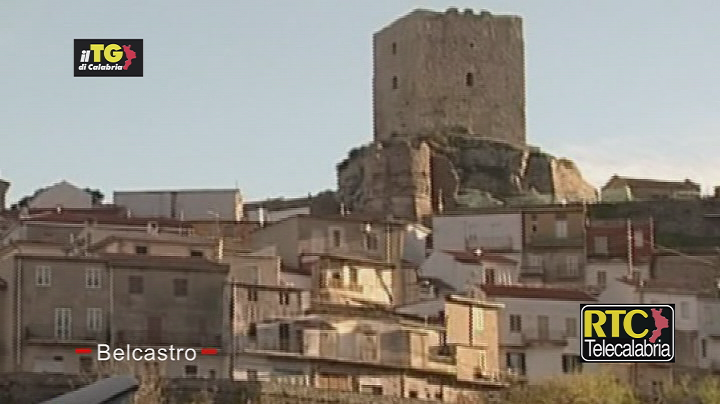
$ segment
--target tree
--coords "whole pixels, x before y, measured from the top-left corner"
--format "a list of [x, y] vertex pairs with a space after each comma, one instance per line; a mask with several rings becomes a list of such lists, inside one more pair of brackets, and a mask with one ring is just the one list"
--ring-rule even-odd
[[92, 205], [97, 205], [102, 204], [103, 201], [105, 197], [105, 195], [98, 189], [85, 188], [83, 190], [91, 195], [92, 199]]
[[540, 385], [511, 387], [504, 404], [524, 404], [528, 403], [545, 404], [640, 404], [639, 400], [629, 385], [621, 382], [608, 372], [595, 374], [569, 375], [552, 379]]

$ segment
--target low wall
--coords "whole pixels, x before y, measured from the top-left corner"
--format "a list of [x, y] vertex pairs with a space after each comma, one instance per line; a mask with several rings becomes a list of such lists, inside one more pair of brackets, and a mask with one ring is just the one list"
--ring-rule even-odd
[[[212, 403], [283, 403], [366, 404], [370, 401], [379, 404], [411, 404], [428, 403], [428, 401], [325, 390], [287, 384], [239, 381], [199, 379], [174, 379], [165, 381], [166, 404], [182, 404], [189, 403], [201, 393], [205, 392]], [[53, 374], [13, 373], [11, 374], [0, 374], [0, 403], [27, 404], [35, 404], [82, 387], [92, 381], [75, 376]], [[151, 400], [155, 404], [164, 404]]]

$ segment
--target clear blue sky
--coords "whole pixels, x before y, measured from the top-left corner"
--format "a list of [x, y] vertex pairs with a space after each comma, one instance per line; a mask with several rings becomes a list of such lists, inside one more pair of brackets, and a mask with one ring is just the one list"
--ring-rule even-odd
[[[0, 176], [12, 181], [10, 201], [61, 179], [104, 190], [109, 196], [115, 189], [234, 187], [236, 180], [246, 197], [300, 196], [335, 186], [335, 166], [349, 149], [371, 139], [371, 33], [415, 7], [443, 10], [449, 6], [483, 8], [498, 13], [517, 13], [525, 18], [528, 139], [551, 153], [574, 158], [587, 178], [598, 186], [615, 172], [620, 175], [698, 180], [706, 186], [720, 184], [720, 171], [715, 160], [720, 144], [720, 2], [716, 0], [694, 1], [468, 1], [464, 3], [367, 0], [363, 1], [311, 0], [157, 1], [5, 0], [0, 5]], [[145, 40], [145, 78], [73, 78], [71, 67], [74, 38], [141, 38]]]

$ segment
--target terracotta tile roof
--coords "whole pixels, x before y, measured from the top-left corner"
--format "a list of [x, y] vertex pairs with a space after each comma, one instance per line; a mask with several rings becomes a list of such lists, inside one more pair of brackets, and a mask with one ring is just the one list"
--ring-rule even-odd
[[623, 185], [631, 187], [649, 187], [658, 188], [675, 189], [679, 188], [692, 191], [700, 191], [700, 185], [688, 179], [681, 181], [673, 181], [650, 179], [633, 178], [623, 177], [615, 175], [607, 182], [603, 189], [605, 189], [612, 185]]
[[192, 227], [187, 223], [173, 219], [157, 217], [128, 217], [114, 213], [90, 212], [83, 212], [79, 213], [62, 211], [61, 213], [49, 212], [39, 213], [36, 215], [31, 214], [29, 218], [20, 218], [20, 220], [36, 222], [82, 224], [88, 221], [93, 221], [98, 224], [138, 226], [145, 226], [150, 222], [155, 222], [161, 227]]
[[596, 301], [596, 298], [584, 291], [572, 289], [568, 289], [514, 285], [482, 285], [481, 289], [490, 297], [528, 298], [533, 299], [547, 299], [556, 300], [579, 301]]
[[124, 254], [106, 253], [99, 256], [106, 260], [112, 265], [124, 267], [145, 267], [175, 269], [209, 269], [226, 270], [230, 267], [226, 264], [221, 264], [202, 257], [189, 257], [167, 256], [145, 255]]
[[517, 261], [498, 254], [483, 253], [479, 255], [471, 251], [449, 250], [443, 250], [443, 252], [452, 256], [458, 262], [466, 264], [480, 264], [484, 262], [492, 263], [511, 264], [517, 264]]

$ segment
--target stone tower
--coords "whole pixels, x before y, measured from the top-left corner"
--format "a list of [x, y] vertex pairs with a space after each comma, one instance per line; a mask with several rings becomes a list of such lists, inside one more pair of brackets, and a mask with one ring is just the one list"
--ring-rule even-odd
[[516, 16], [496, 16], [484, 10], [478, 14], [469, 9], [462, 12], [450, 7], [445, 13], [422, 10], [416, 10], [392, 23], [375, 34], [373, 39], [374, 55], [373, 95], [374, 105], [374, 140], [386, 140], [394, 136], [416, 136], [444, 133], [466, 134], [503, 141], [523, 147], [526, 141], [525, 120], [524, 48], [521, 18]]

